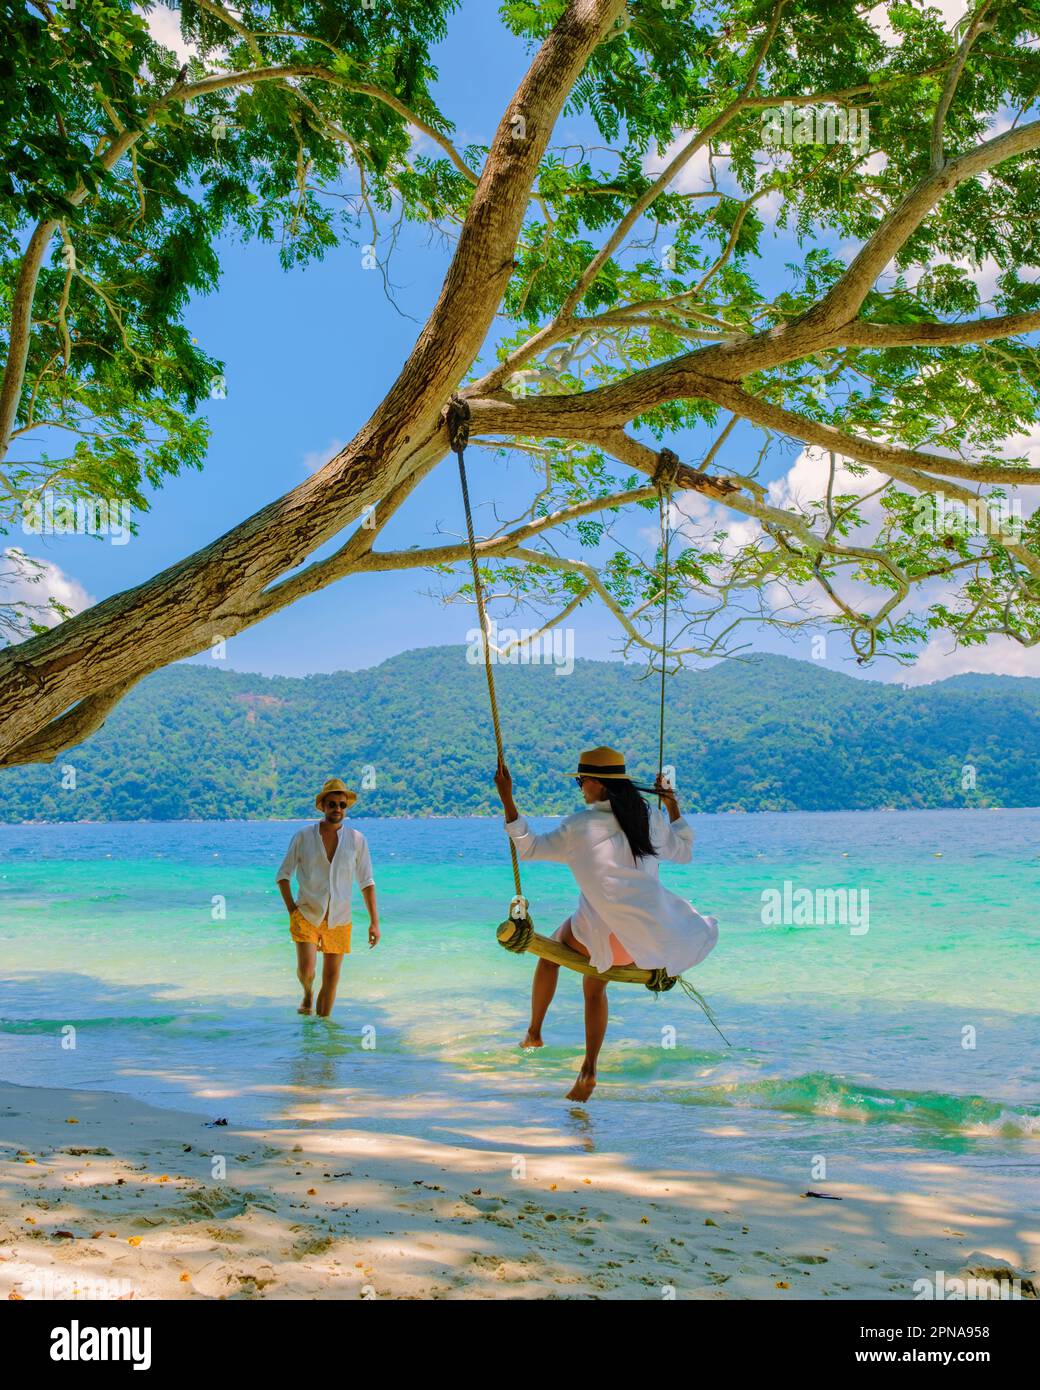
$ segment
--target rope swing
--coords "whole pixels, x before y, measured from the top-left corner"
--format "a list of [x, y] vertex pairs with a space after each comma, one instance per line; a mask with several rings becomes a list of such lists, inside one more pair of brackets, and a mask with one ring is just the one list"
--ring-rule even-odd
[[[663, 603], [661, 649], [658, 776], [663, 778], [663, 770], [666, 698], [666, 665], [668, 618], [669, 580], [670, 515], [671, 495], [680, 462], [673, 450], [661, 449], [653, 480], [657, 486], [659, 515], [662, 541], [662, 569]], [[662, 799], [658, 796], [658, 805], [660, 809]]]
[[[585, 957], [559, 942], [536, 933], [530, 916], [528, 900], [524, 897], [516, 847], [511, 837], [509, 841], [515, 893], [510, 905], [508, 918], [497, 928], [497, 939], [504, 948], [516, 954], [527, 952], [586, 975], [621, 983], [641, 983], [654, 994], [666, 992], [678, 983], [685, 993], [696, 1002], [729, 1046], [704, 998], [681, 976], [670, 976], [663, 968], [648, 970], [630, 966], [617, 966], [598, 972]], [[451, 448], [457, 457], [475, 599], [481, 634], [486, 680], [498, 759], [504, 764], [504, 750], [490, 648], [484, 586], [480, 575], [465, 461], [465, 449], [469, 441], [470, 415], [469, 403], [454, 393], [443, 413]], [[663, 577], [664, 584], [659, 743], [659, 773], [663, 773], [669, 552], [668, 503], [680, 463], [673, 451], [661, 450], [653, 479], [657, 488], [662, 529]]]
[[[446, 411], [446, 421], [452, 449], [456, 452], [466, 521], [469, 553], [481, 635], [487, 685], [498, 760], [504, 762], [503, 744], [490, 649], [484, 590], [479, 570], [464, 454], [469, 437], [470, 410], [467, 401], [453, 394]], [[515, 893], [510, 909], [510, 918], [517, 922], [525, 922], [530, 926], [527, 901], [523, 895], [518, 857], [514, 844], [510, 838], [510, 847]]]

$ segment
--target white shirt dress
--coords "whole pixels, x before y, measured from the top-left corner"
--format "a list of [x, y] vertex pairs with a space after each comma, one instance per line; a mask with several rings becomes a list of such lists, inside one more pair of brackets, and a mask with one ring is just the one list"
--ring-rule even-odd
[[523, 860], [565, 863], [571, 870], [581, 891], [578, 906], [570, 918], [572, 934], [588, 950], [591, 964], [599, 971], [610, 969], [614, 959], [610, 938], [612, 933], [641, 969], [663, 968], [674, 976], [699, 964], [718, 943], [717, 919], [700, 915], [689, 902], [663, 887], [659, 880], [659, 859], [684, 864], [692, 859], [693, 830], [683, 818], [671, 823], [664, 811], [650, 809], [650, 834], [657, 857], [634, 858], [626, 837], [606, 800], [565, 818], [557, 827], [541, 835], [531, 831], [522, 815], [505, 826]]

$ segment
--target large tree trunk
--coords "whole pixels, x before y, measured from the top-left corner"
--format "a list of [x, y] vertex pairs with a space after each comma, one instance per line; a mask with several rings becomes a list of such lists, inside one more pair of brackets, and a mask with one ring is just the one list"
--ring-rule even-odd
[[[39, 738], [40, 750], [53, 750], [55, 730], [46, 727], [79, 701], [93, 700], [95, 710], [110, 704], [129, 684], [172, 660], [203, 649], [216, 635], [231, 636], [243, 623], [235, 614], [277, 577], [297, 565], [391, 487], [441, 428], [440, 411], [483, 345], [513, 267], [513, 254], [533, 181], [559, 111], [604, 31], [620, 15], [624, 0], [574, 0], [545, 42], [502, 116], [440, 295], [411, 355], [388, 394], [356, 437], [321, 471], [208, 546], [136, 588], [113, 596], [69, 621], [0, 655], [0, 760], [11, 760]], [[516, 139], [513, 117], [523, 116], [524, 136]]]

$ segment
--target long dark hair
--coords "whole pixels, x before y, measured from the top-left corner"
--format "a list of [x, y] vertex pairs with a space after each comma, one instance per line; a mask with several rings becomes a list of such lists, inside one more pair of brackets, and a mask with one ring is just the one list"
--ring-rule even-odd
[[627, 779], [610, 779], [602, 782], [612, 811], [626, 837], [634, 858], [657, 856], [651, 840], [648, 804], [631, 781]]

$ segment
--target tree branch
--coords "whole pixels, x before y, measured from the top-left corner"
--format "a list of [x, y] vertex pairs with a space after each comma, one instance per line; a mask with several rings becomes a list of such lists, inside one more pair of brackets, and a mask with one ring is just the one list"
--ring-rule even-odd
[[868, 320], [856, 319], [837, 332], [828, 345], [834, 347], [860, 347], [882, 349], [904, 346], [944, 346], [970, 344], [1012, 337], [1040, 330], [1040, 310], [953, 323], [920, 321], [908, 323], [873, 323]]
[[[658, 496], [656, 486], [648, 486], [584, 500], [535, 519], [504, 534], [478, 541], [475, 546], [478, 559], [502, 558], [511, 555], [525, 542], [547, 531], [594, 513], [626, 506]], [[373, 572], [417, 568], [461, 561], [469, 557], [468, 543], [460, 542], [453, 545], [418, 548], [392, 552], [372, 552], [353, 566], [355, 571]]]
[[803, 325], [836, 329], [847, 323], [859, 309], [878, 277], [943, 196], [964, 181], [1015, 156], [1040, 148], [1040, 122], [1034, 122], [1000, 135], [949, 161], [940, 169], [925, 176], [872, 235], [834, 286], [799, 322]]
[[943, 138], [945, 121], [970, 51], [979, 34], [985, 29], [992, 26], [983, 23], [985, 14], [992, 0], [982, 0], [972, 19], [966, 34], [948, 71], [934, 117], [931, 144], [931, 167], [934, 172], [940, 170], [944, 165]]
[[62, 752], [81, 743], [103, 725], [108, 715], [130, 689], [137, 684], [137, 678], [132, 678], [84, 699], [70, 710], [0, 756], [0, 767], [34, 763], [51, 763]]

